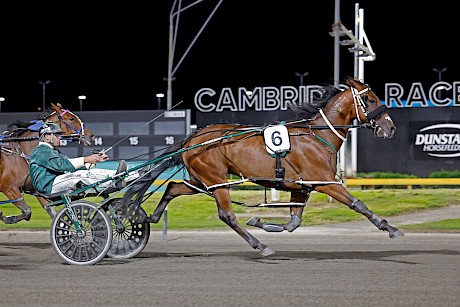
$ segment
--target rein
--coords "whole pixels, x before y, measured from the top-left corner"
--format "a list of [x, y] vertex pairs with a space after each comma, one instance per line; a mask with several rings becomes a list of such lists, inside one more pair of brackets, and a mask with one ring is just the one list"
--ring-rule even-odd
[[183, 100], [171, 107], [171, 109], [165, 111], [154, 118], [136, 130], [132, 131], [133, 132], [131, 133], [120, 140], [113, 145], [100, 151], [99, 153], [106, 153], [111, 150], [122, 142], [133, 135], [131, 134], [139, 130], [143, 127], [153, 122], [162, 116], [166, 114], [166, 112], [173, 110], [175, 108], [183, 102]]
[[31, 136], [29, 137], [0, 137], [0, 144], [3, 142], [14, 142], [31, 141], [36, 140], [40, 137], [36, 136]]

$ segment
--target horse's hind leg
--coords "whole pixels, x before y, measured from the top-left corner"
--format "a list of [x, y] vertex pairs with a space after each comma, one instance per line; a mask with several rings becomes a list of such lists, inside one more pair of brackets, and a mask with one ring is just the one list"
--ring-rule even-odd
[[22, 213], [20, 215], [12, 216], [5, 216], [0, 211], [0, 217], [2, 221], [6, 224], [14, 224], [22, 220], [26, 220], [29, 221], [31, 217], [32, 211], [31, 213], [31, 208], [27, 205], [23, 198], [23, 196], [19, 191], [11, 190], [6, 190], [8, 191], [4, 191], [4, 193], [12, 202], [16, 207], [20, 209]]
[[271, 248], [264, 244], [259, 241], [246, 230], [240, 226], [233, 211], [231, 207], [231, 203], [230, 196], [228, 189], [224, 188], [221, 188], [214, 191], [213, 194], [215, 198], [218, 209], [218, 214], [219, 218], [239, 234], [242, 238], [246, 240], [252, 248], [260, 250], [260, 255], [264, 257], [273, 254], [274, 252]]
[[153, 223], [158, 223], [166, 207], [173, 198], [183, 195], [192, 195], [198, 193], [198, 191], [191, 188], [182, 182], [176, 182], [170, 181], [168, 184], [166, 189], [161, 199], [153, 213], [147, 219], [148, 222]]
[[[285, 230], [292, 232], [300, 226], [302, 221], [302, 215], [304, 206], [300, 207], [290, 207], [290, 213], [291, 217], [289, 222], [285, 224], [280, 224], [264, 222], [261, 222], [260, 218], [256, 217], [252, 217], [247, 223], [247, 225], [258, 227], [263, 229], [268, 232], [281, 232]], [[303, 203], [305, 205], [308, 199], [309, 195], [299, 191], [300, 192], [296, 191], [291, 193], [291, 202], [299, 203]]]
[[399, 230], [395, 227], [391, 226], [385, 219], [381, 219], [370, 210], [368, 208], [363, 202], [350, 194], [343, 186], [339, 185], [328, 185], [324, 186], [320, 186], [316, 187], [316, 191], [329, 195], [338, 201], [348, 206], [355, 211], [360, 213], [367, 217], [378, 229], [389, 232], [389, 236], [392, 238], [396, 238], [404, 236], [404, 233]]
[[[261, 250], [261, 256], [267, 256], [274, 253], [272, 249], [261, 243], [238, 224], [234, 213], [231, 208], [230, 196], [227, 189], [218, 189], [213, 194], [216, 200], [219, 218], [223, 221], [239, 234], [243, 238], [255, 249]], [[170, 181], [159, 203], [154, 211], [147, 220], [148, 222], [157, 223], [160, 219], [166, 207], [170, 201], [176, 197], [183, 195], [192, 195], [200, 192], [199, 190], [193, 189], [182, 182], [178, 183]]]

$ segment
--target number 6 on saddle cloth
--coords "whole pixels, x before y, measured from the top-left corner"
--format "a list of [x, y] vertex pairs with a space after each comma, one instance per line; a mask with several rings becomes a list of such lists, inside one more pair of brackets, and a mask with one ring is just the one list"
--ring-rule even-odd
[[[276, 166], [275, 170], [276, 178], [284, 179], [285, 171], [284, 167], [281, 166], [281, 157], [285, 157], [286, 152], [290, 150], [290, 143], [288, 131], [287, 127], [282, 124], [271, 126], [266, 127], [263, 132], [266, 149], [269, 154], [276, 159]], [[282, 188], [282, 182], [275, 182], [275, 189], [278, 190]]]

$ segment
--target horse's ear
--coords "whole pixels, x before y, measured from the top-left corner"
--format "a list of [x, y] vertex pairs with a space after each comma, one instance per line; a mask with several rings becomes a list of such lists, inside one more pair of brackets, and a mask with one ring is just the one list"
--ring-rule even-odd
[[52, 103], [51, 103], [52, 109], [54, 109], [56, 111], [60, 110], [62, 107], [63, 106], [59, 103], [56, 104]]
[[353, 78], [349, 76], [348, 75], [345, 79], [345, 84], [350, 85], [348, 86], [352, 86], [352, 84]]
[[350, 85], [348, 86], [352, 86], [354, 87], [358, 84], [362, 84], [358, 77], [353, 77], [349, 76], [347, 77], [346, 78], [346, 84]]

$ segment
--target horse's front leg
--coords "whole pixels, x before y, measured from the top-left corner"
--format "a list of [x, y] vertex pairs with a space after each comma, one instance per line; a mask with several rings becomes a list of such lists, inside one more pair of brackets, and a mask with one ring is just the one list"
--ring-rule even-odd
[[263, 244], [252, 235], [246, 230], [240, 226], [232, 209], [230, 195], [228, 189], [224, 188], [221, 188], [214, 191], [213, 194], [216, 200], [218, 210], [218, 214], [219, 218], [229, 226], [240, 235], [243, 239], [247, 241], [252, 248], [260, 250], [260, 255], [264, 257], [273, 254], [274, 252], [271, 248], [264, 244]]
[[395, 227], [391, 226], [385, 219], [381, 219], [376, 215], [360, 200], [350, 194], [344, 187], [340, 185], [335, 184], [333, 185], [317, 186], [316, 189], [317, 191], [328, 195], [340, 202], [348, 206], [355, 211], [360, 213], [367, 217], [379, 230], [390, 232], [389, 233], [390, 238], [396, 238], [403, 237], [404, 233], [399, 230]]
[[[273, 223], [263, 222], [257, 217], [252, 217], [247, 223], [247, 225], [258, 227], [263, 229], [268, 232], [281, 232], [285, 230], [292, 232], [300, 226], [302, 221], [302, 217], [304, 206], [295, 206], [290, 207], [290, 215], [291, 217], [289, 222], [285, 224], [279, 224]], [[291, 197], [290, 201], [293, 203], [302, 203], [305, 205], [309, 197], [309, 193], [306, 194], [302, 192], [298, 191], [291, 192]]]

